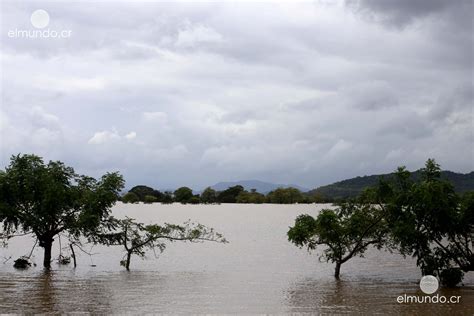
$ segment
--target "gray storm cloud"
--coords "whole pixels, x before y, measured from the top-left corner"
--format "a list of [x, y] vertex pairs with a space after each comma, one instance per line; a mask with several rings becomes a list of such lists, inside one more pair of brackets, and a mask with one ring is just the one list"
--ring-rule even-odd
[[[311, 187], [354, 176], [392, 171], [399, 164], [418, 169], [428, 157], [434, 157], [447, 169], [464, 172], [473, 170], [473, 70], [472, 1], [380, 1], [362, 0], [332, 2], [217, 3], [109, 2], [2, 2], [1, 25], [2, 104], [0, 114], [1, 166], [7, 165], [10, 155], [18, 153], [36, 153], [48, 159], [60, 159], [76, 167], [77, 171], [96, 176], [108, 170], [119, 170], [125, 175], [128, 186], [143, 183], [166, 189], [186, 184], [196, 189], [224, 180], [256, 179]], [[50, 14], [50, 29], [72, 31], [71, 38], [57, 39], [9, 38], [6, 33], [13, 29], [32, 29], [29, 19], [32, 12], [40, 7]]]

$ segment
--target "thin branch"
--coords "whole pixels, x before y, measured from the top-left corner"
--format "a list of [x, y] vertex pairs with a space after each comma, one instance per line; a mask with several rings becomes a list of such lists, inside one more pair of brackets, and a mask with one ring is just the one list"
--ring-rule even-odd
[[38, 240], [37, 237], [35, 241], [35, 242], [28, 256], [26, 257], [29, 259], [30, 259], [37, 244]]
[[128, 238], [127, 234], [128, 228], [128, 224], [126, 224], [124, 228], [124, 239], [123, 244], [127, 252], [129, 249], [127, 245]]
[[437, 245], [442, 248], [443, 251], [450, 257], [461, 267], [466, 266], [458, 260], [457, 256], [453, 256], [452, 252], [446, 247], [443, 245], [436, 239], [434, 240]]
[[173, 237], [164, 235], [160, 235], [158, 236], [150, 237], [150, 238], [141, 243], [136, 245], [129, 249], [136, 249], [141, 247], [149, 243], [159, 239], [165, 239], [173, 241], [173, 240], [180, 241], [192, 241], [196, 240], [201, 241], [206, 241], [221, 242], [218, 240], [209, 238], [201, 237], [196, 238], [188, 237]]
[[[71, 244], [72, 244], [78, 248], [79, 250], [88, 255], [91, 256], [98, 254], [99, 253], [91, 253], [86, 251], [78, 244], [74, 242], [71, 242]], [[92, 251], [92, 246], [91, 249]]]
[[352, 250], [343, 260], [345, 260], [346, 261], [354, 256], [356, 252], [363, 248], [368, 246], [369, 245], [377, 242], [380, 241], [380, 237], [379, 239], [371, 240], [367, 245], [367, 241], [364, 245], [363, 241], [366, 236], [372, 228], [376, 226], [383, 218], [383, 215], [381, 215], [378, 217], [366, 228], [357, 241], [355, 246]]
[[35, 234], [32, 232], [26, 232], [28, 233], [17, 234], [7, 235], [1, 234], [0, 237], [2, 239], [9, 239], [14, 237], [27, 236], [25, 235]]

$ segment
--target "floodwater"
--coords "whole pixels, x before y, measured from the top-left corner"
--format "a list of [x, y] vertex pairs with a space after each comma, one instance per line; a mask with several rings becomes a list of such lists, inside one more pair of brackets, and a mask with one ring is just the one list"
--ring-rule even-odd
[[[119, 247], [84, 247], [94, 255], [78, 253], [78, 267], [53, 265], [52, 271], [46, 273], [41, 267], [42, 249], [35, 250], [33, 259], [39, 265], [23, 271], [12, 269], [13, 260], [21, 255], [28, 254], [34, 242], [33, 238], [21, 237], [11, 241], [8, 248], [0, 249], [0, 313], [90, 313], [97, 314], [124, 313], [143, 314], [147, 313], [212, 314], [282, 314], [293, 313], [419, 315], [474, 315], [474, 278], [472, 273], [467, 275], [462, 288], [438, 291], [437, 294], [447, 296], [461, 296], [459, 304], [409, 303], [397, 304], [397, 297], [404, 294], [422, 296], [418, 286], [420, 273], [412, 259], [371, 249], [366, 254], [365, 258], [355, 258], [344, 264], [341, 271], [341, 280], [337, 281], [332, 277], [334, 265], [318, 261], [318, 254], [299, 249], [287, 241], [286, 233], [296, 216], [303, 213], [315, 215], [326, 205], [245, 205], [241, 204], [219, 205], [131, 205], [117, 204], [112, 211], [116, 217], [129, 216], [145, 223], [158, 222], [181, 223], [189, 219], [213, 227], [229, 240], [229, 244], [209, 243], [171, 243], [162, 254], [149, 253], [145, 260], [133, 256], [130, 273], [118, 264], [124, 254]], [[59, 244], [56, 239], [54, 247], [58, 256]], [[67, 255], [67, 250], [63, 239], [63, 253]]]

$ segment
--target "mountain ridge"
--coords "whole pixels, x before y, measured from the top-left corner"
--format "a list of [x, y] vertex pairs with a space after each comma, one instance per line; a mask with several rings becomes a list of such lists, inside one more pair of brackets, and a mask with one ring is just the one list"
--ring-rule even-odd
[[[338, 199], [351, 198], [356, 196], [362, 192], [366, 188], [376, 185], [381, 177], [388, 179], [394, 176], [394, 173], [387, 173], [385, 174], [369, 175], [356, 177], [335, 182], [331, 184], [318, 187], [307, 192], [307, 194], [314, 195], [319, 195], [326, 198]], [[474, 191], [474, 171], [467, 173], [458, 173], [450, 171], [441, 171], [441, 178], [447, 180], [453, 184], [456, 192], [461, 193], [470, 191]], [[421, 178], [421, 171], [419, 170], [410, 173], [412, 180], [416, 181]]]

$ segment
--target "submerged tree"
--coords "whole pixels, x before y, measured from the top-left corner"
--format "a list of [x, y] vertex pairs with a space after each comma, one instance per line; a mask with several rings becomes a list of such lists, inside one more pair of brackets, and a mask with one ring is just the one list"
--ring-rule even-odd
[[250, 192], [246, 191], [242, 191], [237, 197], [236, 202], [239, 203], [244, 203], [261, 204], [265, 202], [265, 196], [262, 194], [256, 191], [257, 190], [252, 188]]
[[289, 188], [278, 188], [273, 191], [269, 192], [267, 196], [267, 202], [271, 203], [282, 204], [288, 204], [299, 203], [304, 201], [304, 197], [300, 190], [297, 189], [292, 187], [287, 187]]
[[229, 188], [225, 190], [218, 193], [217, 198], [218, 202], [223, 203], [236, 203], [237, 201], [237, 197], [240, 193], [244, 191], [244, 187], [240, 185], [236, 185], [236, 186], [229, 187]]
[[141, 202], [146, 202], [146, 198], [147, 196], [151, 196], [155, 197], [157, 202], [161, 201], [163, 197], [163, 193], [150, 187], [143, 185], [137, 185], [139, 186], [135, 186], [128, 191], [135, 194]]
[[107, 227], [103, 233], [96, 234], [91, 241], [109, 246], [123, 246], [126, 252], [125, 259], [120, 262], [128, 271], [130, 268], [131, 255], [137, 255], [144, 258], [146, 250], [158, 250], [162, 253], [166, 247], [166, 242], [181, 241], [197, 242], [210, 241], [224, 243], [228, 243], [223, 236], [212, 229], [200, 224], [196, 224], [187, 222], [182, 225], [167, 224], [161, 225], [154, 224], [148, 225], [136, 222], [132, 218], [118, 219], [111, 217], [107, 222]]
[[300, 247], [307, 247], [308, 251], [314, 250], [319, 246], [326, 246], [320, 258], [335, 263], [335, 277], [339, 279], [340, 273], [341, 265], [356, 256], [362, 256], [366, 250], [371, 244], [379, 249], [383, 247], [387, 240], [386, 239], [387, 230], [381, 209], [368, 203], [358, 202], [343, 203], [336, 209], [324, 209], [317, 215], [316, 219], [309, 215], [301, 215], [296, 218], [294, 226], [290, 228], [287, 234], [289, 241]]
[[102, 220], [109, 216], [110, 209], [118, 198], [119, 191], [123, 188], [124, 181], [118, 173], [107, 173], [98, 180], [93, 178], [76, 174], [73, 169], [58, 161], [51, 161], [46, 165], [40, 157], [33, 155], [18, 155], [12, 157], [10, 164], [4, 172], [0, 172], [0, 221], [3, 225], [0, 236], [6, 240], [19, 234], [32, 234], [36, 236], [39, 242], [39, 246], [44, 248], [44, 257], [43, 264], [45, 268], [50, 268], [51, 260], [51, 251], [55, 236], [60, 233], [64, 233], [76, 238], [82, 235], [86, 236], [98, 228]]
[[187, 187], [181, 187], [174, 191], [174, 200], [183, 204], [189, 203], [193, 197], [193, 193], [191, 188]]
[[201, 202], [207, 204], [217, 203], [217, 192], [213, 189], [211, 187], [207, 187], [201, 194]]
[[410, 179], [410, 173], [403, 167], [398, 168], [394, 178], [389, 181], [381, 181], [376, 189], [377, 202], [385, 209], [391, 237], [402, 254], [414, 256], [417, 260], [417, 264], [421, 269], [423, 274], [431, 274], [438, 275], [444, 284], [450, 285], [461, 282], [463, 272], [474, 271], [474, 193], [467, 193], [462, 200], [455, 192], [452, 184], [442, 179], [440, 166], [432, 159], [428, 159], [425, 166], [421, 171], [421, 181], [415, 182]]
[[133, 192], [128, 192], [120, 198], [123, 203], [138, 203], [140, 200], [138, 196]]

